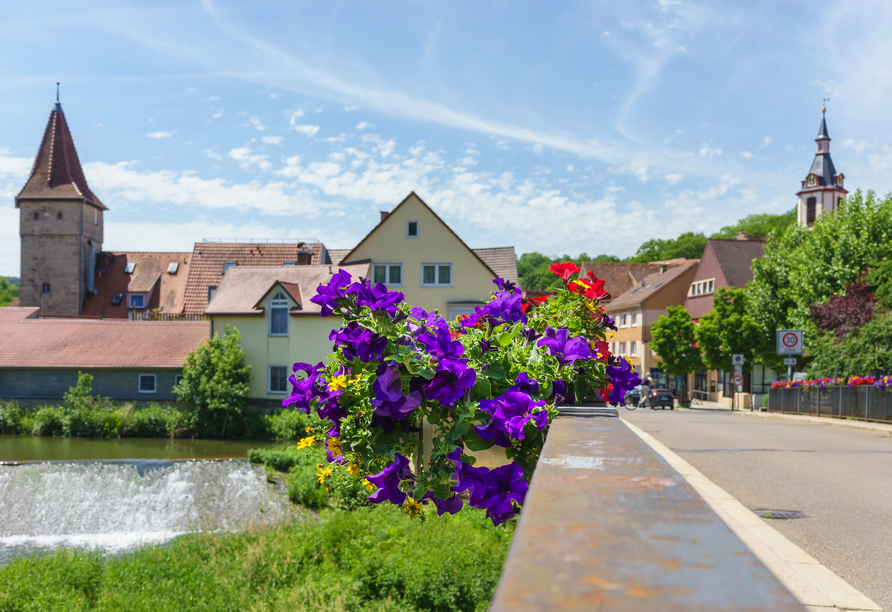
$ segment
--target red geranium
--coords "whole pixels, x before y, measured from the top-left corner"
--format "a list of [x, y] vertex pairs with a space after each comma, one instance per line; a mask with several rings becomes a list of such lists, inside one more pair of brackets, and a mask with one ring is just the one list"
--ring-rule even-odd
[[547, 295], [543, 296], [530, 298], [527, 302], [523, 303], [521, 307], [524, 314], [526, 314], [527, 310], [535, 304], [536, 306], [540, 305], [547, 300], [549, 296]]
[[550, 271], [565, 281], [567, 281], [571, 275], [579, 272], [580, 268], [571, 262], [566, 262], [562, 263], [558, 263], [550, 265]]

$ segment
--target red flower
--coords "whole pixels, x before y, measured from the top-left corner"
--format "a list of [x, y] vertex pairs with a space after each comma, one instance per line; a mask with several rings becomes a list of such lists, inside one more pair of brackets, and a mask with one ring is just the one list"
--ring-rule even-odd
[[545, 295], [546, 296], [534, 297], [522, 304], [522, 312], [526, 315], [527, 310], [535, 304], [536, 306], [540, 305], [547, 300], [549, 296]]
[[599, 356], [602, 361], [607, 362], [610, 355], [609, 347], [609, 343], [605, 341], [596, 341], [595, 343]]
[[562, 263], [552, 264], [550, 267], [550, 271], [565, 281], [567, 281], [571, 275], [579, 272], [580, 268], [571, 262], [566, 262]]
[[600, 396], [606, 401], [607, 401], [608, 395], [613, 391], [614, 387], [612, 384], [608, 384], [606, 388], [602, 389], [600, 392]]
[[587, 278], [583, 278], [568, 284], [568, 288], [573, 292], [582, 295], [588, 299], [599, 300], [609, 296], [609, 294], [602, 289], [605, 281], [596, 278], [594, 281]]

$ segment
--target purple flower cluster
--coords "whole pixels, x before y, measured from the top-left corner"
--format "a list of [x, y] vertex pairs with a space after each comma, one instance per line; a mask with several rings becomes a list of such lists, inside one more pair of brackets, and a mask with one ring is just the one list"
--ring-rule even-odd
[[476, 372], [467, 366], [467, 359], [464, 355], [464, 348], [461, 342], [452, 339], [451, 334], [443, 321], [443, 325], [437, 325], [433, 332], [428, 330], [419, 334], [416, 339], [418, 343], [425, 347], [436, 370], [434, 376], [424, 389], [424, 395], [429, 400], [437, 401], [447, 407], [452, 407], [456, 401], [461, 400], [469, 389], [473, 387], [476, 381]]
[[515, 516], [514, 501], [519, 505], [523, 503], [529, 485], [523, 478], [523, 471], [517, 463], [512, 463], [490, 470], [484, 467], [474, 468], [460, 460], [461, 452], [459, 447], [446, 456], [454, 462], [457, 483], [452, 489], [457, 493], [468, 492], [470, 506], [486, 510], [487, 516], [496, 525], [502, 524]]
[[339, 330], [333, 330], [329, 336], [329, 340], [334, 341], [336, 348], [340, 346], [345, 359], [351, 361], [358, 358], [362, 363], [367, 363], [381, 359], [388, 342], [386, 338], [360, 326], [357, 321], [352, 321]]
[[548, 419], [548, 411], [543, 409], [533, 414], [532, 409], [545, 406], [545, 401], [533, 401], [528, 393], [509, 390], [494, 400], [481, 400], [479, 409], [489, 415], [490, 419], [488, 424], [484, 426], [476, 426], [476, 430], [482, 439], [487, 440], [493, 439], [496, 445], [507, 448], [512, 444], [509, 437], [520, 440], [524, 439], [524, 428], [531, 420], [540, 431], [546, 426]]
[[374, 408], [375, 414], [397, 420], [401, 419], [411, 413], [420, 405], [422, 400], [421, 393], [416, 390], [404, 395], [402, 391], [402, 377], [399, 370], [399, 365], [394, 362], [379, 366], [376, 372], [377, 376], [372, 386], [375, 397], [369, 401]]
[[396, 452], [394, 461], [383, 470], [377, 474], [367, 476], [367, 480], [378, 488], [368, 499], [374, 503], [380, 503], [384, 501], [388, 501], [400, 507], [405, 501], [408, 495], [400, 489], [400, 483], [405, 480], [415, 480], [409, 467], [409, 459]]
[[[309, 414], [311, 403], [315, 400], [326, 402], [333, 397], [333, 393], [328, 390], [325, 377], [320, 374], [324, 371], [324, 365], [320, 362], [315, 367], [305, 363], [295, 363], [293, 367], [294, 374], [288, 378], [292, 388], [291, 394], [282, 403], [284, 407], [292, 406]], [[300, 370], [307, 374], [307, 379], [298, 379], [296, 375]]]
[[571, 365], [578, 360], [587, 360], [592, 358], [592, 353], [585, 339], [581, 337], [569, 338], [569, 330], [562, 328], [557, 329], [547, 327], [545, 336], [538, 341], [537, 345], [545, 348], [546, 353], [557, 358], [561, 366]]
[[606, 398], [608, 402], [617, 403], [624, 405], [624, 399], [626, 394], [633, 389], [641, 384], [641, 378], [632, 368], [630, 363], [626, 359], [619, 357], [611, 356], [608, 361], [606, 369], [608, 376], [612, 383], [613, 388]]
[[341, 268], [327, 284], [318, 286], [316, 295], [312, 297], [310, 301], [320, 306], [322, 317], [331, 315], [335, 310], [339, 310], [349, 303], [350, 295], [355, 296], [357, 306], [367, 306], [374, 312], [385, 312], [393, 317], [397, 312], [397, 305], [404, 300], [404, 295], [399, 292], [388, 292], [384, 283], [378, 283], [373, 286], [368, 279], [362, 278], [351, 284], [352, 276]]

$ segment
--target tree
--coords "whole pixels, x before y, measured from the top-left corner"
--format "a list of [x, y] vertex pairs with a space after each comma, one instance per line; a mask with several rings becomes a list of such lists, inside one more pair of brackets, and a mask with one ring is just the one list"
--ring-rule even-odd
[[686, 232], [675, 239], [652, 239], [643, 243], [633, 257], [628, 260], [634, 263], [644, 263], [679, 258], [696, 259], [702, 257], [706, 245], [707, 239], [703, 233]]
[[661, 315], [654, 323], [651, 328], [652, 339], [651, 346], [654, 351], [663, 361], [662, 367], [665, 372], [672, 376], [683, 376], [702, 368], [703, 364], [700, 349], [696, 346], [695, 325], [686, 309], [681, 306], [668, 306], [666, 315]]
[[713, 301], [713, 310], [701, 317], [696, 332], [697, 341], [702, 351], [704, 362], [709, 369], [728, 370], [731, 365], [731, 355], [736, 354], [744, 354], [745, 368], [750, 369], [761, 340], [760, 331], [747, 312], [747, 290], [723, 287], [715, 293]]
[[813, 304], [810, 309], [810, 314], [818, 329], [834, 332], [839, 341], [846, 337], [850, 331], [863, 326], [873, 318], [875, 307], [874, 295], [869, 284], [855, 282], [847, 286], [843, 294], [834, 294], [829, 297], [826, 304]]
[[832, 332], [823, 332], [816, 337], [808, 351], [814, 355], [814, 359], [809, 368], [809, 376], [818, 378], [881, 375], [886, 375], [892, 372], [892, 312], [874, 318], [862, 327], [853, 329], [841, 342]]
[[763, 214], [756, 214], [750, 215], [739, 221], [734, 225], [722, 227], [719, 231], [710, 236], [710, 239], [734, 239], [741, 230], [746, 234], [765, 237], [779, 236], [783, 234], [789, 226], [794, 225], [796, 221], [796, 207], [781, 215]]
[[183, 365], [183, 378], [174, 390], [180, 400], [194, 406], [197, 426], [203, 435], [226, 435], [227, 427], [238, 423], [241, 419], [251, 377], [250, 366], [245, 364], [245, 353], [240, 346], [240, 333], [238, 329], [226, 326], [224, 335], [215, 334], [210, 340], [188, 355]]
[[19, 287], [15, 284], [5, 277], [0, 276], [0, 307], [7, 305], [19, 296]]

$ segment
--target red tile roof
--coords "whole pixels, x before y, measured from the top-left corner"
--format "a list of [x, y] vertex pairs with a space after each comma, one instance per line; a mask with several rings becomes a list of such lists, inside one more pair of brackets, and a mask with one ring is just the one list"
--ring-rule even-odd
[[3, 349], [0, 353], [0, 367], [21, 368], [179, 368], [187, 355], [209, 338], [210, 325], [208, 321], [146, 322], [119, 320], [29, 318], [37, 312], [39, 308], [0, 308], [0, 336], [3, 340]]
[[103, 210], [108, 210], [93, 193], [87, 184], [61, 105], [57, 102], [51, 114], [29, 178], [16, 199], [35, 199], [67, 197], [79, 199], [83, 198]]
[[[94, 281], [95, 295], [88, 294], [82, 310], [82, 316], [98, 316], [106, 318], [128, 318], [127, 293], [146, 293], [154, 288], [147, 305], [147, 309], [157, 309], [164, 313], [178, 314], [183, 311], [185, 290], [192, 253], [158, 252], [138, 252], [134, 253], [116, 252], [104, 252], [99, 255]], [[167, 270], [170, 262], [178, 262], [176, 274], [168, 274]], [[126, 274], [124, 270], [128, 262], [135, 264], [133, 274]], [[113, 296], [118, 293], [123, 293], [121, 302], [117, 305], [112, 304]]]
[[202, 314], [208, 304], [208, 287], [221, 285], [223, 278], [223, 266], [226, 261], [237, 261], [237, 267], [264, 267], [277, 266], [282, 267], [284, 263], [296, 263], [298, 259], [298, 251], [306, 248], [312, 252], [311, 265], [319, 265], [327, 255], [321, 243], [306, 244], [302, 243], [285, 244], [263, 243], [224, 243], [203, 242], [195, 244], [185, 291], [185, 303], [184, 312], [188, 314]]

